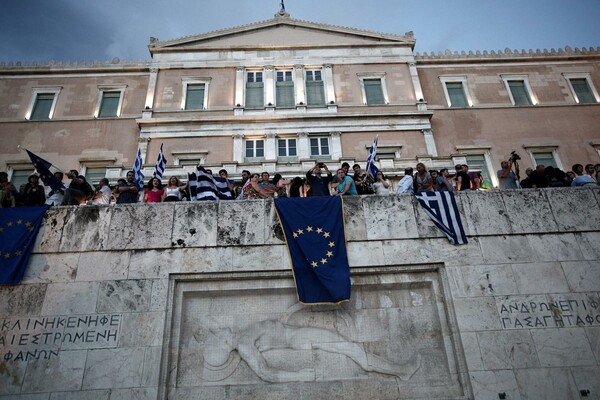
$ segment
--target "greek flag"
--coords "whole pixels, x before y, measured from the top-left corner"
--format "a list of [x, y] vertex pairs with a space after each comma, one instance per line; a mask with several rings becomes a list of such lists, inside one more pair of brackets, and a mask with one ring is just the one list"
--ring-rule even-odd
[[375, 164], [377, 150], [378, 136], [379, 135], [377, 135], [371, 147], [367, 161], [366, 170], [367, 174], [375, 178], [377, 173], [379, 170]]
[[188, 180], [191, 200], [228, 200], [233, 199], [233, 195], [229, 189], [228, 184], [226, 179], [209, 174], [203, 167], [199, 166], [197, 168], [197, 173], [188, 174]]
[[133, 167], [134, 177], [134, 181], [140, 190], [142, 190], [144, 185], [144, 179], [145, 177], [142, 171], [143, 164], [142, 163], [141, 149], [139, 147], [138, 149], [137, 156]]
[[435, 224], [448, 238], [450, 242], [455, 245], [467, 244], [468, 242], [462, 224], [453, 192], [444, 191], [440, 192], [421, 192], [415, 195], [422, 207]]
[[164, 155], [163, 150], [163, 145], [161, 142], [160, 152], [159, 152], [155, 169], [153, 176], [162, 179], [166, 166], [167, 162], [167, 160]]

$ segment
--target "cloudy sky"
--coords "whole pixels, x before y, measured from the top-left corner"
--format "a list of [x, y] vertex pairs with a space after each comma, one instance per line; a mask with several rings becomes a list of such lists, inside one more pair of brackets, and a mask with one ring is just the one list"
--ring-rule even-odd
[[[247, 24], [272, 18], [279, 9], [280, 0], [52, 0], [0, 0], [0, 62], [46, 62], [52, 59], [60, 61], [107, 60], [117, 57], [123, 60], [149, 60], [147, 45], [151, 36], [164, 40]], [[568, 45], [572, 47], [600, 47], [600, 0], [289, 0], [285, 0], [285, 6], [292, 18], [395, 34], [414, 31], [417, 52], [477, 50], [560, 48]]]

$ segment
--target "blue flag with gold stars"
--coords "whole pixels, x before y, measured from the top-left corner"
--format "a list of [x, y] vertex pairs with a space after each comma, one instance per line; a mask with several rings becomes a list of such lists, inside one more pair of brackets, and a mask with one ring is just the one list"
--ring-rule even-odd
[[296, 287], [299, 301], [304, 304], [326, 304], [339, 303], [350, 299], [350, 270], [347, 257], [344, 227], [342, 197], [316, 196], [307, 198], [275, 198], [275, 205], [283, 230], [291, 259]]
[[33, 153], [26, 149], [25, 149], [29, 156], [44, 185], [49, 186], [53, 191], [57, 191], [65, 188], [64, 184], [59, 180], [54, 175], [50, 170], [52, 164]]
[[0, 208], [0, 284], [15, 284], [20, 282], [27, 267], [37, 234], [48, 206], [42, 207]]

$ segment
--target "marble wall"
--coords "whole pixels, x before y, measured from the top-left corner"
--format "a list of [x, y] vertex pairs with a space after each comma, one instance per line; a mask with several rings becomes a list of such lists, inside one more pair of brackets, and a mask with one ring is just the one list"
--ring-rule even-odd
[[[503, 392], [507, 399], [576, 399], [589, 391], [587, 398], [600, 397], [600, 189], [557, 189], [470, 193], [456, 195], [469, 245], [451, 246], [410, 196], [350, 197], [344, 203], [348, 257], [352, 269], [353, 301], [334, 307], [301, 307], [296, 303], [288, 256], [271, 201], [166, 204], [98, 207], [59, 207], [48, 211], [22, 284], [0, 287], [0, 399], [146, 399], [305, 398], [455, 398], [498, 399]], [[243, 345], [255, 334], [256, 351]]]

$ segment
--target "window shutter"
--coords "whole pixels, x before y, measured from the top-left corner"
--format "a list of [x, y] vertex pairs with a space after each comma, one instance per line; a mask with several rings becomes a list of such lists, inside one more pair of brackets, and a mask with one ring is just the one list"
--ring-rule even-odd
[[283, 82], [276, 82], [276, 91], [277, 107], [292, 107], [295, 105], [294, 92], [294, 86], [293, 82], [287, 81]]
[[118, 106], [121, 94], [121, 92], [103, 92], [102, 98], [99, 115], [98, 114], [99, 118], [113, 117], [117, 117]]
[[524, 81], [508, 81], [509, 86], [514, 99], [515, 105], [532, 105], [532, 103], [526, 88]]
[[450, 100], [450, 106], [458, 108], [467, 108], [467, 103], [465, 94], [462, 82], [447, 82], [446, 86]]
[[248, 82], [246, 85], [246, 101], [245, 108], [264, 108], [264, 103], [263, 82]]
[[54, 94], [38, 94], [36, 98], [35, 104], [30, 118], [32, 120], [45, 120], [50, 119], [50, 113], [54, 99]]
[[380, 105], [385, 104], [385, 101], [381, 84], [381, 79], [364, 79], [363, 81], [367, 103], [369, 105]]
[[592, 93], [590, 86], [585, 78], [578, 78], [576, 79], [571, 79], [570, 81], [573, 88], [576, 94], [578, 100], [580, 104], [591, 104], [596, 103], [596, 100]]
[[306, 84], [307, 104], [316, 106], [325, 104], [324, 86], [322, 81], [307, 81]]
[[186, 101], [185, 110], [198, 110], [204, 108], [205, 86], [204, 84], [188, 84], [187, 86]]

